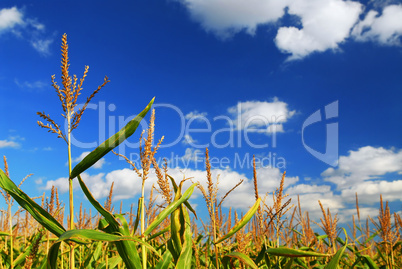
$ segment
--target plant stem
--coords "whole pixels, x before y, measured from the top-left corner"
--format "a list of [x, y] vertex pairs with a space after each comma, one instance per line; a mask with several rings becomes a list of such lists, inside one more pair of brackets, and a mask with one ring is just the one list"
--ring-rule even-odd
[[11, 269], [14, 268], [13, 253], [13, 230], [12, 221], [11, 202], [11, 198], [9, 198], [8, 205], [8, 212], [9, 220], [10, 244], [10, 267]]
[[[144, 203], [145, 183], [145, 178], [143, 178], [142, 183], [142, 192], [141, 199], [142, 197], [141, 214], [141, 237], [143, 242], [145, 243], [145, 234], [144, 236], [145, 228], [145, 207]], [[145, 269], [147, 268], [147, 257], [146, 248], [144, 244], [143, 243], [141, 247], [142, 253], [142, 268]]]
[[216, 205], [214, 201], [211, 201], [212, 215], [213, 236], [214, 248], [215, 254], [216, 268], [218, 269], [219, 267], [218, 253], [218, 249], [216, 243], [217, 239], [216, 234], [216, 224], [215, 207]]
[[[68, 156], [69, 176], [69, 197], [70, 217], [70, 225], [69, 223], [70, 230], [74, 229], [74, 216], [73, 195], [73, 179], [70, 179], [71, 171], [72, 171], [71, 144], [71, 115], [69, 110], [67, 114], [68, 128], [68, 141], [67, 139], [68, 147]], [[74, 246], [72, 243], [70, 246], [70, 269], [74, 269], [75, 267], [74, 250]]]

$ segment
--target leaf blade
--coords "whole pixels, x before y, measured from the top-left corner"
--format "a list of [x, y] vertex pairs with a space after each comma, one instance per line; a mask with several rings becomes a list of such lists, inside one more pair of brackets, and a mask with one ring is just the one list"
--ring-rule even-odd
[[248, 223], [253, 216], [257, 210], [260, 204], [261, 200], [261, 198], [258, 198], [256, 202], [237, 224], [225, 235], [222, 236], [214, 243], [217, 244], [232, 236], [234, 234], [244, 226]]
[[70, 175], [70, 179], [73, 179], [93, 165], [105, 155], [120, 144], [134, 133], [138, 126], [141, 121], [145, 116], [150, 109], [153, 103], [155, 98], [153, 98], [149, 103], [144, 110], [128, 123], [118, 132], [109, 138], [105, 141], [89, 154], [80, 162], [75, 166]]

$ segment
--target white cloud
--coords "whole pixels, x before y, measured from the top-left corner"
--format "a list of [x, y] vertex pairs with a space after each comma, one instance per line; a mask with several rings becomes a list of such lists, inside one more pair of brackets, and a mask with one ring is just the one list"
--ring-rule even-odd
[[[69, 182], [67, 177], [63, 177], [55, 180], [50, 180], [46, 181], [46, 185], [42, 188], [49, 191], [52, 187], [53, 186], [58, 189], [58, 192], [63, 193], [67, 192], [69, 189]], [[76, 189], [77, 187], [77, 179], [74, 179], [73, 184], [73, 188]], [[83, 178], [88, 176], [88, 174], [84, 173], [81, 175]], [[39, 183], [37, 184], [42, 184], [42, 180], [37, 182]]]
[[17, 79], [14, 79], [15, 84], [20, 88], [25, 89], [31, 90], [34, 89], [41, 89], [49, 85], [48, 83], [41, 81], [28, 82], [28, 81], [21, 82]]
[[202, 151], [198, 149], [186, 148], [185, 153], [182, 157], [183, 163], [185, 163], [185, 161], [190, 161], [195, 162], [202, 161], [204, 160], [203, 156], [204, 156]]
[[[354, 215], [356, 225], [360, 225], [358, 223], [358, 218], [356, 208], [351, 208], [349, 209], [343, 209], [340, 211], [338, 213], [339, 222], [342, 223], [351, 223], [352, 221], [352, 215]], [[359, 213], [362, 226], [364, 225], [365, 228], [365, 222], [366, 220], [369, 216], [374, 219], [377, 216], [379, 211], [378, 208], [370, 207], [363, 207], [359, 206]]]
[[201, 113], [196, 110], [191, 112], [190, 112], [185, 115], [185, 119], [192, 120], [190, 119], [199, 120], [205, 119], [206, 115], [207, 117], [207, 112], [201, 112]]
[[382, 147], [375, 148], [370, 146], [366, 146], [358, 149], [357, 151], [349, 151], [349, 156], [341, 156], [339, 159], [339, 167], [335, 169], [333, 168], [329, 168], [322, 173], [324, 180], [331, 182], [337, 185], [338, 189], [343, 189], [359, 185], [366, 181], [379, 178], [388, 173], [398, 172], [402, 171], [402, 150], [397, 151], [393, 149], [386, 149]]
[[55, 40], [51, 39], [34, 39], [36, 40], [31, 40], [31, 44], [37, 51], [43, 55], [48, 55], [50, 52], [50, 46], [53, 42]]
[[284, 9], [289, 1], [287, 0], [202, 0], [179, 0], [187, 7], [193, 19], [201, 24], [204, 29], [208, 32], [212, 32], [222, 39], [226, 39], [243, 30], [250, 34], [254, 34], [258, 25], [274, 22], [284, 15]]
[[401, 45], [402, 29], [402, 5], [389, 5], [384, 8], [381, 15], [376, 11], [372, 10], [368, 12], [364, 19], [359, 22], [354, 28], [352, 34], [356, 40], [361, 41], [376, 41], [382, 44], [391, 45]]
[[183, 144], [188, 145], [193, 145], [198, 142], [196, 141], [198, 140], [193, 139], [191, 135], [187, 134], [186, 135], [185, 133], [184, 138], [182, 141]]
[[17, 25], [21, 25], [24, 24], [23, 19], [23, 14], [15, 7], [11, 7], [13, 8], [4, 8], [0, 10], [0, 33], [4, 32], [2, 31], [10, 30]]
[[262, 132], [267, 133], [280, 132], [284, 132], [283, 126], [282, 124], [288, 121], [295, 113], [295, 111], [289, 111], [287, 103], [280, 101], [275, 97], [272, 102], [250, 101], [244, 102], [240, 102], [235, 106], [229, 108], [228, 111], [234, 117], [233, 124], [237, 129], [246, 130], [249, 132]]
[[20, 147], [20, 144], [14, 141], [6, 140], [0, 140], [0, 148], [4, 148], [8, 147], [12, 148], [16, 148]]
[[313, 193], [326, 193], [331, 191], [331, 189], [329, 185], [319, 185], [321, 186], [316, 185], [298, 184], [298, 185], [291, 187], [287, 189], [287, 193], [290, 195], [304, 194], [308, 193], [312, 194]]
[[279, 28], [275, 41], [276, 45], [282, 52], [292, 54], [287, 60], [301, 59], [313, 52], [322, 52], [331, 49], [338, 49], [338, 45], [343, 42], [349, 35], [352, 28], [357, 21], [362, 10], [362, 5], [357, 2], [338, 0], [301, 0], [297, 1], [292, 1], [289, 5], [288, 13], [300, 17], [302, 25], [300, 29], [295, 27], [283, 27]]
[[[72, 159], [72, 163], [77, 163], [83, 160], [90, 152], [91, 151], [85, 151], [87, 152], [83, 152], [79, 157], [75, 158]], [[99, 159], [94, 165], [91, 166], [91, 168], [99, 169], [103, 167], [103, 166], [106, 162], [104, 158]]]
[[4, 8], [0, 10], [0, 34], [1, 34], [7, 31], [11, 32], [15, 35], [22, 39], [27, 40], [36, 51], [45, 56], [50, 54], [50, 46], [53, 42], [53, 38], [46, 37], [44, 32], [45, 30], [45, 25], [41, 23], [35, 18], [30, 18], [26, 17], [22, 11], [16, 7], [10, 8]]
[[389, 202], [398, 200], [402, 201], [401, 192], [402, 194], [402, 180], [397, 180], [389, 182], [381, 180], [383, 181], [370, 181], [355, 185], [342, 191], [341, 195], [345, 201], [349, 202], [353, 202], [355, 199], [355, 193], [358, 193], [359, 201], [361, 203], [368, 204], [372, 204], [379, 201], [380, 193], [384, 200], [391, 201]]
[[[402, 5], [396, 1], [382, 0], [371, 1], [365, 5], [357, 1], [332, 0], [199, 0], [178, 0], [186, 6], [194, 20], [201, 24], [205, 31], [214, 33], [218, 38], [227, 39], [242, 31], [254, 36], [258, 26], [266, 24], [275, 25], [285, 14], [285, 10], [291, 15], [296, 16], [300, 21], [299, 25], [280, 26], [274, 41], [279, 50], [284, 53], [289, 54], [288, 60], [294, 60], [301, 59], [315, 52], [323, 52], [328, 50], [339, 51], [339, 45], [348, 40], [368, 41], [373, 40], [382, 44], [395, 45], [401, 44], [402, 28]], [[369, 10], [364, 20], [358, 20], [364, 9], [370, 7], [383, 9], [381, 16], [376, 10]]]

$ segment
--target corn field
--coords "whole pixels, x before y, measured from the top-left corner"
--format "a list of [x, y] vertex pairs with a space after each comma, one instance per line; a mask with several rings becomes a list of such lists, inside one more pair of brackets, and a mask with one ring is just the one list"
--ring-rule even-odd
[[[217, 179], [212, 178], [209, 151], [205, 150], [206, 187], [191, 179], [178, 180], [170, 176], [166, 163], [160, 166], [154, 157], [163, 141], [163, 136], [154, 147], [155, 113], [151, 108], [154, 98], [139, 114], [117, 133], [105, 141], [72, 168], [71, 149], [71, 133], [76, 130], [87, 106], [94, 97], [109, 81], [107, 77], [87, 99], [84, 106], [80, 110], [75, 109], [88, 69], [87, 65], [81, 80], [69, 74], [67, 34], [62, 37], [62, 85], [58, 85], [53, 74], [52, 84], [62, 105], [63, 114], [68, 126], [65, 134], [51, 117], [43, 112], [37, 113], [41, 120], [37, 124], [66, 142], [69, 168], [69, 199], [67, 203], [60, 201], [57, 188], [52, 188], [50, 196], [30, 197], [23, 192], [23, 181], [17, 185], [10, 177], [7, 160], [4, 155], [4, 169], [0, 169], [0, 188], [8, 209], [1, 211], [0, 234], [0, 269], [7, 268], [194, 268], [402, 268], [402, 220], [399, 214], [390, 212], [388, 204], [379, 197], [380, 205], [378, 218], [361, 219], [357, 193], [356, 198], [356, 220], [353, 215], [349, 229], [339, 228], [337, 215], [333, 215], [318, 201], [322, 211], [320, 222], [316, 223], [310, 220], [309, 213], [303, 210], [300, 201], [291, 201], [284, 192], [285, 172], [274, 194], [261, 196], [258, 191], [258, 177], [254, 160], [254, 188], [255, 204], [246, 212], [240, 213], [230, 208], [228, 212], [223, 210], [222, 203], [242, 182], [237, 183], [220, 201], [217, 197], [219, 186]], [[128, 212], [122, 212], [122, 203], [119, 209], [112, 207], [113, 183], [105, 204], [101, 205], [93, 196], [80, 175], [108, 153], [113, 153], [126, 160], [141, 180], [141, 196]], [[141, 134], [139, 149], [142, 167], [138, 167], [125, 156], [112, 150], [134, 133], [142, 120], [150, 112], [149, 129]], [[94, 208], [75, 210], [72, 183], [74, 178], [78, 179], [81, 190]], [[196, 188], [202, 193], [208, 212], [204, 219], [197, 215], [189, 200]], [[152, 170], [159, 179], [146, 200], [144, 185]], [[190, 188], [184, 189], [184, 181], [191, 181]], [[12, 212], [15, 202], [19, 205], [19, 210]], [[320, 234], [312, 228], [317, 226], [324, 232]], [[157, 194], [163, 198], [163, 203], [156, 199]], [[269, 206], [266, 199], [273, 199], [273, 204]]]

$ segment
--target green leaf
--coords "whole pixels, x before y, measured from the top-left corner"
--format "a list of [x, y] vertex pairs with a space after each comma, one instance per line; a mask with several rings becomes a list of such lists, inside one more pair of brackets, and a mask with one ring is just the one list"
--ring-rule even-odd
[[169, 225], [168, 227], [167, 227], [164, 229], [156, 233], [151, 235], [151, 236], [148, 237], [148, 240], [151, 240], [169, 231], [170, 229]]
[[75, 166], [70, 175], [70, 180], [76, 177], [94, 164], [99, 160], [105, 155], [120, 144], [134, 133], [142, 120], [150, 109], [154, 101], [154, 97], [144, 110], [133, 119], [124, 127], [117, 133], [112, 136], [104, 142], [89, 154], [79, 163]]
[[65, 232], [64, 228], [54, 217], [41, 207], [35, 202], [27, 195], [18, 188], [8, 177], [0, 168], [0, 187], [13, 197], [17, 203], [31, 214], [33, 218], [37, 221], [48, 230], [57, 236], [59, 236]]
[[82, 190], [90, 202], [95, 208], [106, 220], [109, 224], [113, 226], [113, 230], [117, 231], [119, 226], [119, 224], [114, 216], [103, 207], [92, 195], [88, 188], [87, 188], [80, 175], [77, 176], [78, 180]]
[[135, 242], [129, 241], [116, 241], [115, 244], [118, 252], [124, 263], [128, 269], [133, 269], [142, 268], [142, 267], [139, 255], [136, 247]]
[[255, 203], [250, 209], [236, 225], [225, 235], [219, 238], [215, 243], [216, 244], [217, 244], [232, 236], [234, 234], [244, 226], [248, 223], [253, 216], [257, 210], [260, 204], [261, 198], [258, 198], [258, 199]]
[[155, 269], [168, 269], [171, 262], [173, 258], [173, 257], [169, 250], [166, 250], [162, 258], [157, 264], [154, 268]]
[[184, 241], [182, 247], [182, 249], [175, 268], [181, 269], [182, 268], [191, 268], [192, 256], [192, 239], [191, 224], [188, 212], [187, 211], [183, 206], [181, 206], [180, 210], [183, 217], [184, 223], [182, 223], [184, 227]]
[[[90, 202], [105, 219], [109, 224], [108, 228], [103, 223], [101, 219], [100, 224], [107, 232], [114, 233], [120, 233], [124, 231], [124, 227], [120, 227], [120, 225], [114, 216], [109, 212], [105, 209], [103, 207], [92, 195], [79, 175], [77, 177], [81, 187], [84, 193]], [[115, 245], [120, 256], [124, 262], [127, 268], [132, 269], [141, 268], [141, 264], [140, 260], [135, 243], [131, 241], [127, 241], [123, 240], [124, 241], [118, 241], [114, 242]]]
[[191, 196], [197, 183], [195, 183], [189, 187], [183, 194], [180, 198], [170, 203], [165, 209], [160, 212], [153, 222], [149, 225], [144, 233], [145, 236], [148, 236], [154, 229], [178, 207], [183, 203], [188, 200]]
[[[175, 251], [171, 253], [173, 254], [176, 264], [182, 249], [182, 241], [183, 231], [185, 224], [184, 218], [183, 214], [181, 214], [182, 205], [179, 205], [171, 214], [170, 220], [171, 222], [171, 241]], [[176, 202], [182, 198], [181, 191], [181, 184], [180, 187], [175, 190], [175, 196], [174, 200], [172, 204]]]
[[254, 263], [252, 259], [246, 255], [242, 253], [237, 252], [233, 252], [228, 254], [223, 257], [223, 263], [225, 268], [229, 268], [229, 265], [230, 259], [234, 258], [239, 260], [248, 266], [254, 269], [258, 269], [258, 266]]
[[142, 244], [157, 255], [157, 256], [161, 257], [159, 253], [149, 244], [136, 237], [126, 236], [111, 234], [96, 230], [86, 229], [76, 229], [70, 230], [62, 234], [56, 242], [60, 242], [63, 241], [76, 239], [75, 242], [78, 240], [83, 243], [89, 243], [93, 241], [101, 241], [106, 242], [104, 241], [110, 242], [121, 241], [125, 240], [132, 241]]
[[138, 205], [136, 218], [134, 222], [133, 228], [132, 235], [134, 235], [139, 225], [140, 221], [140, 216], [142, 205], [143, 199], [141, 196], [138, 201]]
[[345, 236], [346, 241], [344, 246], [338, 250], [334, 256], [330, 261], [325, 268], [328, 269], [337, 269], [339, 265], [339, 263], [346, 248], [348, 243], [347, 242], [347, 234], [345, 229], [343, 227], [342, 229], [344, 230]]
[[112, 257], [108, 259], [108, 266], [107, 268], [105, 263], [104, 263], [101, 265], [99, 269], [114, 268], [122, 261], [121, 257], [117, 256], [116, 257]]
[[61, 243], [62, 242], [57, 242], [53, 244], [49, 250], [47, 260], [47, 267], [52, 269], [56, 269], [57, 267], [57, 263], [58, 253]]
[[[196, 218], [197, 220], [198, 218], [196, 212], [189, 203], [190, 202], [186, 201], [184, 203], [189, 210], [193, 213]], [[176, 192], [178, 187], [174, 179], [169, 174], [168, 176], [171, 180], [172, 184], [174, 188], [175, 193]]]
[[328, 254], [324, 254], [311, 251], [304, 251], [296, 249], [293, 249], [285, 247], [281, 247], [277, 248], [269, 248], [265, 251], [268, 253], [272, 255], [278, 256], [295, 257], [324, 257], [331, 256]]
[[102, 252], [102, 246], [103, 242], [94, 242], [91, 248], [91, 251], [88, 251], [83, 264], [82, 263], [81, 268], [93, 268], [93, 263], [98, 260]]
[[59, 242], [69, 240], [77, 239], [81, 241], [83, 243], [89, 243], [93, 241], [105, 241], [110, 242], [124, 240], [132, 240], [136, 241], [134, 237], [125, 236], [121, 236], [107, 233], [101, 231], [88, 229], [76, 229], [72, 230], [69, 230], [62, 234], [56, 242]]
[[362, 257], [364, 260], [366, 264], [371, 269], [377, 269], [379, 268], [371, 258], [370, 256], [366, 255], [362, 255]]

